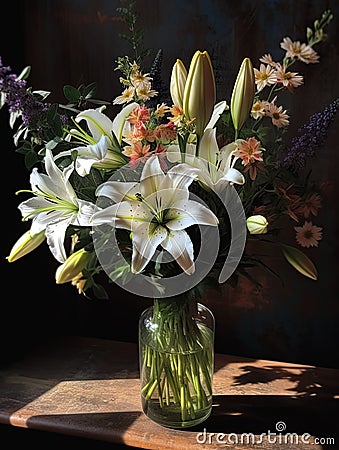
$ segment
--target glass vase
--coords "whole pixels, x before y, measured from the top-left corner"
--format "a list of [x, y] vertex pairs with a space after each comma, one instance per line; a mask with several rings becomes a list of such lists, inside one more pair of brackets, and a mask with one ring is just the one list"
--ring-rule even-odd
[[143, 411], [153, 421], [163, 426], [174, 428], [186, 428], [199, 424], [208, 418], [212, 409], [212, 381], [214, 369], [214, 334], [215, 324], [212, 312], [205, 306], [192, 299], [181, 296], [162, 299], [155, 299], [152, 306], [145, 310], [141, 315], [139, 322], [139, 356], [141, 387], [141, 398]]

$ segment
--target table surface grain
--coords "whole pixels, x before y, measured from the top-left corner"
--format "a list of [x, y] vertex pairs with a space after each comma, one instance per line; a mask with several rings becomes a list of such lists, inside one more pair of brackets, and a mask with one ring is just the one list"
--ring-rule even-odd
[[93, 338], [64, 336], [35, 347], [0, 368], [0, 423], [15, 427], [20, 427], [115, 443], [143, 449], [217, 449], [228, 448], [321, 450], [339, 448], [338, 426], [339, 370], [335, 369], [266, 360], [259, 360], [216, 353], [213, 386], [214, 400], [212, 414], [205, 422], [189, 429], [176, 430], [163, 427], [153, 422], [144, 415], [141, 408], [138, 363], [138, 352], [136, 344]]

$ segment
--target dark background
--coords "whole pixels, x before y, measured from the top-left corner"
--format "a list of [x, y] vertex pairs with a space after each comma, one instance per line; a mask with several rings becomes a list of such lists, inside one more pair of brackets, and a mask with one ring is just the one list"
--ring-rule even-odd
[[[285, 100], [292, 118], [290, 135], [315, 112], [319, 111], [338, 97], [339, 53], [339, 2], [335, 0], [234, 1], [224, 0], [166, 1], [136, 0], [136, 9], [140, 15], [138, 25], [144, 29], [144, 48], [152, 49], [149, 64], [159, 48], [163, 49], [163, 81], [168, 86], [171, 68], [177, 57], [187, 65], [196, 49], [209, 51], [215, 69], [218, 97], [229, 99], [234, 80], [242, 59], [249, 55], [255, 67], [259, 66], [258, 58], [269, 52], [278, 60], [283, 54], [279, 44], [288, 35], [294, 40], [305, 41], [305, 29], [329, 7], [336, 16], [328, 28], [329, 40], [315, 47], [320, 55], [320, 64], [301, 65], [296, 69], [304, 75], [305, 84]], [[271, 263], [286, 281], [284, 285], [260, 272], [254, 274], [265, 286], [260, 292], [244, 280], [236, 290], [226, 286], [221, 294], [209, 293], [204, 300], [216, 316], [216, 351], [258, 358], [339, 367], [338, 344], [338, 293], [336, 281], [338, 274], [338, 165], [338, 117], [329, 132], [327, 141], [314, 162], [318, 176], [334, 185], [334, 189], [325, 202], [318, 221], [324, 229], [324, 237], [317, 250], [311, 249], [310, 255], [318, 267], [319, 278], [316, 282], [301, 276], [286, 263], [272, 255]], [[71, 285], [57, 286], [53, 280], [57, 263], [44, 245], [22, 259], [10, 264], [5, 259], [14, 243], [27, 229], [17, 208], [21, 200], [14, 192], [29, 187], [29, 173], [25, 170], [21, 155], [16, 154], [9, 127], [7, 109], [0, 112], [0, 141], [2, 156], [2, 233], [0, 266], [2, 283], [0, 314], [1, 326], [1, 362], [17, 357], [37, 341], [44, 340], [55, 334], [77, 334], [131, 341], [137, 340], [137, 322], [141, 311], [151, 303], [150, 299], [134, 297], [112, 284], [108, 301], [83, 298]], [[98, 98], [112, 100], [120, 93], [119, 74], [114, 71], [116, 57], [131, 53], [131, 48], [118, 34], [127, 31], [116, 12], [121, 3], [117, 0], [57, 0], [24, 0], [9, 2], [2, 17], [11, 30], [0, 26], [0, 53], [4, 65], [10, 65], [18, 75], [25, 65], [33, 66], [29, 82], [34, 89], [52, 90], [52, 99], [61, 100], [63, 85], [98, 82]]]

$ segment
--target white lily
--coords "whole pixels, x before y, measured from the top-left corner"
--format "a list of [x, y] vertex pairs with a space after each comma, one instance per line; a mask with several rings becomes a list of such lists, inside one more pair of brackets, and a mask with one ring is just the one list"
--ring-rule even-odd
[[[245, 182], [244, 176], [234, 167], [237, 158], [233, 155], [236, 149], [236, 144], [233, 142], [219, 149], [217, 142], [215, 128], [206, 129], [199, 144], [199, 156], [197, 156], [196, 144], [187, 144], [185, 155], [185, 163], [199, 169], [198, 178], [201, 183], [207, 188], [211, 189], [216, 192], [221, 192], [226, 188], [229, 183], [233, 183], [241, 185]], [[181, 156], [179, 146], [175, 145], [170, 145], [167, 151], [168, 159], [172, 162], [181, 161]]]
[[195, 267], [192, 241], [185, 229], [191, 225], [198, 224], [218, 226], [218, 219], [208, 208], [197, 202], [189, 199], [189, 192], [188, 188], [196, 176], [198, 170], [186, 164], [179, 164], [173, 167], [166, 173], [162, 171], [157, 155], [153, 155], [147, 159], [143, 168], [140, 181], [136, 183], [109, 181], [100, 186], [97, 190], [97, 195], [107, 196], [117, 203], [94, 213], [92, 222], [95, 226], [107, 223], [114, 227], [127, 229], [131, 231], [133, 248], [131, 269], [132, 273], [140, 273], [147, 265], [160, 245], [171, 254], [185, 273], [190, 274], [194, 273]]
[[66, 230], [69, 225], [86, 226], [90, 225], [90, 218], [95, 210], [95, 205], [87, 201], [82, 200], [78, 198], [72, 186], [64, 172], [59, 169], [54, 161], [51, 150], [46, 150], [45, 164], [46, 174], [42, 173], [38, 173], [37, 168], [34, 168], [30, 176], [31, 192], [35, 196], [23, 202], [18, 207], [21, 212], [24, 222], [32, 218], [31, 233], [33, 236], [44, 230], [50, 250], [55, 258], [62, 263], [66, 260], [67, 256], [64, 246], [64, 242]]
[[65, 140], [77, 139], [76, 140], [85, 144], [60, 153], [56, 157], [56, 159], [69, 155], [76, 151], [77, 156], [74, 162], [66, 169], [71, 171], [74, 169], [80, 176], [84, 176], [88, 175], [92, 166], [98, 169], [114, 169], [119, 168], [128, 163], [121, 152], [120, 146], [122, 141], [122, 137], [125, 127], [129, 125], [126, 120], [130, 113], [138, 104], [134, 102], [123, 108], [113, 121], [105, 114], [103, 113], [104, 107], [96, 109], [89, 109], [81, 112], [76, 116], [75, 121], [78, 124], [83, 120], [86, 121], [90, 134], [88, 133], [78, 125], [77, 129], [71, 129]]
[[199, 157], [197, 160], [197, 165], [201, 170], [199, 176], [199, 180], [204, 184], [217, 192], [222, 192], [229, 183], [233, 183], [242, 185], [245, 181], [244, 177], [234, 166], [237, 158], [233, 155], [236, 149], [236, 144], [233, 142], [219, 149], [216, 137], [216, 128], [211, 129], [207, 129], [204, 134], [199, 147]]
[[204, 131], [208, 130], [206, 129], [214, 128], [220, 116], [224, 111], [229, 109], [229, 108], [226, 101], [224, 100], [215, 104], [214, 108], [213, 109], [212, 115], [210, 120], [206, 126]]
[[[229, 109], [227, 102], [224, 100], [215, 104], [210, 120], [205, 128], [204, 133], [210, 128], [214, 128], [221, 115], [224, 111]], [[172, 144], [168, 147], [169, 151], [167, 149], [167, 153], [168, 159], [172, 162], [178, 162], [186, 159], [181, 157], [181, 151], [179, 147], [178, 143], [175, 144]], [[191, 133], [188, 138], [185, 150], [185, 154], [193, 154], [192, 148], [188, 148], [193, 144], [195, 149], [196, 135], [193, 133]], [[194, 154], [197, 154], [196, 150], [194, 150]]]

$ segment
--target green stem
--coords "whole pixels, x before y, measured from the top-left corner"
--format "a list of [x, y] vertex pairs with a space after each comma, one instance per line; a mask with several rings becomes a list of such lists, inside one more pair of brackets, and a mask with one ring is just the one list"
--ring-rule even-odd
[[147, 345], [143, 342], [142, 365], [141, 363], [143, 383], [142, 394], [147, 401], [156, 397], [160, 408], [164, 408], [172, 404], [178, 405], [181, 412], [181, 421], [188, 421], [194, 419], [198, 410], [209, 406], [212, 392], [213, 356], [213, 333], [206, 326], [198, 325], [193, 317], [197, 306], [196, 302], [182, 296], [179, 298], [154, 300], [152, 324], [153, 330], [151, 342]]

